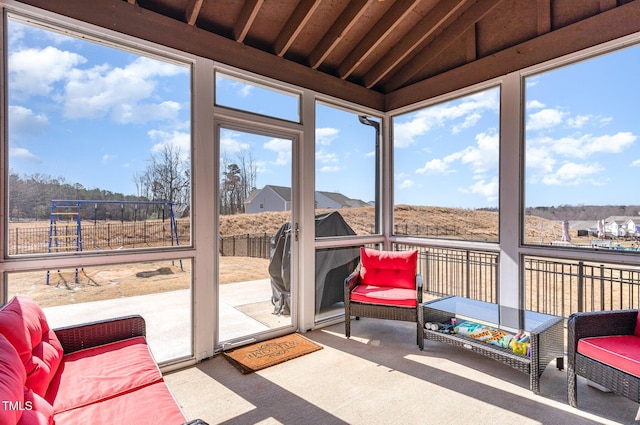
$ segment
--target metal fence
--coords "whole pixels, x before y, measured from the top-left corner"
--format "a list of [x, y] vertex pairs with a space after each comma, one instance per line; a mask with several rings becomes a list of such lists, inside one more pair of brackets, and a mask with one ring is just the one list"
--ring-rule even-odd
[[220, 238], [220, 254], [224, 256], [243, 256], [257, 258], [263, 258], [268, 259], [270, 256], [270, 245], [272, 236], [265, 233], [261, 234], [255, 235], [248, 234], [242, 235], [226, 236]]
[[176, 226], [177, 234], [172, 233], [170, 221], [107, 222], [99, 222], [81, 225], [80, 237], [76, 237], [77, 227], [75, 223], [57, 224], [58, 244], [53, 238], [50, 245], [50, 228], [45, 226], [35, 227], [15, 227], [9, 229], [9, 255], [34, 254], [82, 250], [112, 250], [130, 248], [186, 245], [190, 244], [190, 225], [189, 221], [176, 220]]
[[[565, 317], [575, 312], [640, 308], [640, 271], [637, 267], [612, 264], [601, 264], [579, 261], [550, 259], [537, 257], [526, 257], [524, 261], [524, 275], [525, 309]], [[498, 303], [499, 273], [499, 257], [497, 253], [460, 249], [414, 247], [406, 245], [397, 245], [398, 249], [410, 249], [417, 248], [419, 252], [419, 272], [423, 275], [424, 293], [436, 297], [447, 295], [455, 295], [494, 303]]]

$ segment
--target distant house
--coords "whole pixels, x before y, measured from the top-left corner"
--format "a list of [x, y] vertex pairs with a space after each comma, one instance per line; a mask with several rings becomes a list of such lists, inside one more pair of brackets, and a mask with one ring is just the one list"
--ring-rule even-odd
[[[292, 195], [291, 194], [291, 188], [271, 185], [267, 185], [260, 189], [256, 189], [250, 193], [244, 203], [245, 209], [245, 213], [256, 213], [270, 211], [286, 211], [291, 210]], [[335, 209], [364, 207], [370, 205], [361, 200], [349, 198], [342, 194], [334, 192], [318, 191], [315, 194], [315, 201], [316, 209]]]
[[604, 220], [605, 222], [605, 234], [614, 237], [618, 237], [637, 236], [637, 226], [640, 225], [640, 217], [636, 216], [610, 216]]
[[245, 209], [245, 213], [256, 213], [268, 211], [287, 211], [291, 210], [292, 201], [291, 188], [271, 185], [267, 185], [261, 189], [254, 189], [247, 198], [244, 203]]

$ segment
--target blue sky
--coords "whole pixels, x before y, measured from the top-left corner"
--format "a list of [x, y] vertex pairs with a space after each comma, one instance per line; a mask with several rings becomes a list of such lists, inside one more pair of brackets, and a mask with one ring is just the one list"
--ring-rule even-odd
[[[11, 171], [24, 175], [37, 173], [64, 177], [68, 183], [135, 195], [134, 175], [143, 171], [150, 156], [168, 144], [179, 148], [185, 156], [189, 155], [190, 131], [190, 78], [188, 68], [34, 28], [9, 21], [9, 163]], [[526, 78], [526, 133], [525, 202], [527, 206], [638, 203], [630, 185], [640, 170], [640, 122], [637, 103], [640, 98], [640, 48], [636, 47]], [[399, 116], [394, 120], [395, 160], [394, 187], [395, 203], [469, 208], [498, 207], [499, 88], [494, 88]], [[366, 201], [374, 200], [374, 170], [375, 134], [373, 128], [359, 123], [357, 114], [319, 103], [316, 118], [316, 189], [337, 192]], [[250, 151], [258, 172], [257, 185], [291, 185], [291, 141], [226, 130], [221, 136], [221, 153], [231, 162]], [[295, 121], [298, 117], [298, 98], [217, 75], [217, 103]]]
[[135, 194], [134, 175], [144, 170], [151, 155], [161, 150], [164, 145], [170, 144], [179, 149], [183, 155], [189, 155], [190, 137], [190, 78], [188, 68], [148, 58], [9, 21], [9, 162], [11, 171], [24, 175], [38, 173], [57, 177], [62, 176], [71, 184], [79, 183], [88, 188], [98, 188], [126, 194]]

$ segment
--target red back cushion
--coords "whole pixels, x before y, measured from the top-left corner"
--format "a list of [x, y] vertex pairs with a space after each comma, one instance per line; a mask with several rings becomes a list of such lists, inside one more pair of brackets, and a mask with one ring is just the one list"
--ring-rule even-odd
[[25, 371], [19, 356], [16, 350], [4, 336], [0, 333], [0, 399], [3, 403], [0, 407], [0, 424], [16, 424], [20, 418], [24, 404], [24, 386], [26, 379]]
[[407, 251], [382, 251], [361, 247], [361, 262], [360, 281], [362, 284], [410, 289], [416, 289], [416, 284], [415, 279], [417, 268], [417, 258], [418, 254], [417, 250]]
[[35, 302], [26, 296], [15, 296], [0, 312], [0, 334], [4, 335], [17, 351], [24, 367], [27, 377], [25, 385], [39, 395], [43, 396], [61, 361], [63, 354], [63, 349], [56, 335], [49, 327], [43, 312]]
[[639, 336], [640, 336], [640, 314], [637, 314], [636, 320], [636, 324], [634, 332], [634, 335]]

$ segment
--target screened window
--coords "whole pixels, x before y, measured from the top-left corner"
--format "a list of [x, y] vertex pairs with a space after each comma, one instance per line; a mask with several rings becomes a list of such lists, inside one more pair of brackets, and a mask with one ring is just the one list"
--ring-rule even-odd
[[190, 245], [191, 155], [191, 71], [188, 65], [117, 48], [55, 32], [10, 18], [7, 26], [8, 92], [8, 255], [93, 251]]
[[215, 79], [215, 99], [216, 105], [222, 106], [294, 122], [300, 122], [300, 96], [270, 87], [262, 85], [220, 72], [216, 72]]
[[498, 242], [499, 144], [499, 88], [488, 90], [424, 108], [417, 111], [395, 117], [393, 123], [394, 181], [394, 233], [400, 235]]
[[379, 191], [376, 182], [379, 178], [375, 160], [379, 154], [380, 120], [376, 118], [362, 115], [327, 104], [316, 103], [315, 156], [315, 211], [317, 215], [336, 211], [348, 225], [341, 231], [325, 231], [316, 227], [316, 237], [374, 234], [379, 233], [380, 229], [376, 228], [376, 204]]
[[586, 248], [611, 248], [636, 251], [640, 234], [640, 207], [633, 186], [640, 173], [640, 147], [637, 140], [640, 130], [637, 109], [640, 87], [637, 77], [640, 72], [640, 46], [635, 46], [525, 78], [526, 101], [525, 112], [526, 123], [525, 142], [526, 155], [525, 170], [525, 243]]

